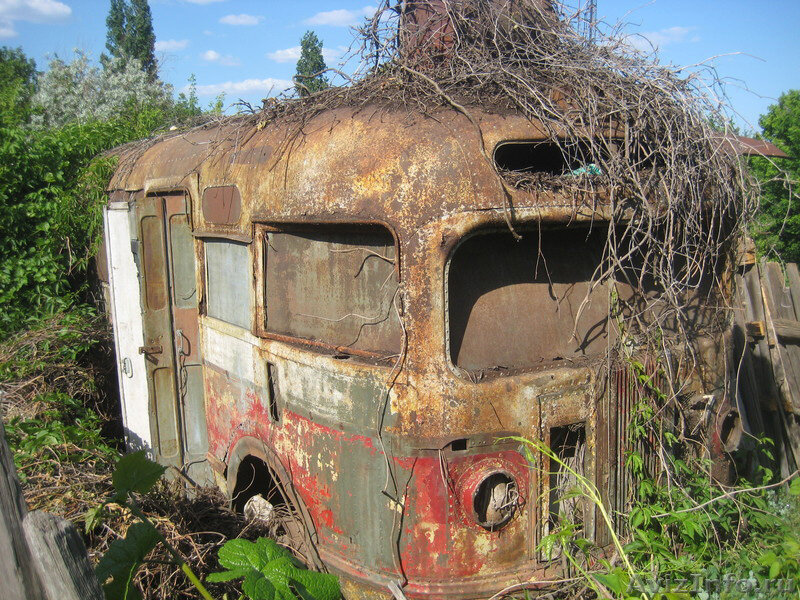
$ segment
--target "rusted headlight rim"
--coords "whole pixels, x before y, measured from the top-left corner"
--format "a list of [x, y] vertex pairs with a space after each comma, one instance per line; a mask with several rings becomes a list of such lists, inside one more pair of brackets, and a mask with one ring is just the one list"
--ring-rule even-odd
[[[476, 523], [489, 532], [496, 532], [507, 526], [514, 518], [520, 507], [519, 485], [514, 475], [506, 469], [495, 468], [481, 471], [479, 481], [471, 492], [471, 500], [470, 505], [472, 517]], [[497, 485], [506, 485], [506, 490], [504, 494], [504, 504], [501, 508], [504, 514], [501, 519], [490, 521], [486, 513], [490, 507], [488, 505], [492, 500]], [[485, 496], [486, 507], [479, 507], [478, 502], [485, 502], [481, 495]]]

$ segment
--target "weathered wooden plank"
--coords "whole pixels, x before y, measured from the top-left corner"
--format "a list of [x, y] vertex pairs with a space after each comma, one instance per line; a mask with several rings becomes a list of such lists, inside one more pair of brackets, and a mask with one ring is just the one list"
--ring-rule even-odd
[[3, 600], [44, 600], [38, 574], [32, 563], [30, 551], [25, 540], [22, 522], [27, 510], [11, 454], [6, 441], [4, 427], [0, 418], [0, 588]]
[[786, 273], [789, 283], [790, 292], [795, 315], [795, 319], [800, 320], [800, 272], [798, 269], [797, 264], [793, 263], [788, 263], [786, 266]]
[[775, 331], [780, 341], [784, 344], [795, 344], [800, 342], [800, 322], [794, 320], [782, 319], [773, 319], [773, 323]]
[[[779, 393], [772, 369], [768, 338], [764, 337], [755, 341], [752, 351], [756, 383], [759, 389], [759, 395], [764, 409], [774, 411], [780, 399]], [[745, 320], [750, 321], [765, 321], [766, 315], [764, 308], [759, 266], [755, 265], [747, 268], [744, 273], [742, 290], [745, 298]]]
[[[773, 369], [768, 336], [772, 335], [767, 330], [767, 336], [759, 339], [751, 346], [752, 360], [765, 427], [765, 433], [775, 442], [775, 451], [780, 472], [785, 476], [794, 471], [795, 460], [793, 449], [785, 433], [781, 418], [782, 408], [780, 394]], [[757, 264], [745, 268], [743, 276], [745, 303], [745, 318], [750, 321], [766, 321], [766, 316], [761, 277], [761, 265]]]
[[25, 536], [45, 591], [46, 600], [104, 600], [103, 593], [90, 563], [86, 548], [74, 525], [62, 518], [42, 511], [33, 511], [26, 516], [23, 522]]
[[[773, 368], [782, 396], [784, 409], [793, 413], [800, 414], [800, 356], [795, 356], [791, 346], [787, 347], [781, 343], [779, 339], [770, 339]], [[785, 293], [783, 272], [779, 263], [765, 263], [762, 279], [765, 303], [765, 310], [767, 314], [768, 326], [774, 333], [774, 319], [790, 320], [794, 318], [794, 310], [790, 300]]]
[[[734, 374], [737, 392], [737, 403], [741, 417], [744, 431], [750, 435], [759, 436], [766, 432], [764, 420], [762, 416], [762, 406], [765, 405], [761, 398], [762, 392], [758, 385], [756, 372], [753, 363], [753, 353], [748, 342], [749, 331], [751, 322], [746, 320], [747, 314], [752, 313], [752, 309], [748, 307], [749, 297], [745, 284], [743, 275], [737, 273], [735, 277], [734, 318], [733, 334], [734, 352]], [[763, 338], [766, 331], [758, 339]]]
[[776, 400], [767, 415], [773, 433], [771, 437], [775, 443], [782, 476], [787, 476], [796, 469], [796, 465], [800, 463], [800, 444], [794, 440], [788, 429], [785, 408], [785, 387], [786, 377], [780, 355], [779, 346], [772, 324], [772, 314], [770, 308], [774, 303], [771, 287], [767, 279], [766, 262], [761, 262], [748, 276], [747, 285], [757, 313], [752, 320], [764, 320], [767, 324], [767, 336], [758, 343], [758, 362], [766, 377], [764, 381], [772, 386], [772, 396]]

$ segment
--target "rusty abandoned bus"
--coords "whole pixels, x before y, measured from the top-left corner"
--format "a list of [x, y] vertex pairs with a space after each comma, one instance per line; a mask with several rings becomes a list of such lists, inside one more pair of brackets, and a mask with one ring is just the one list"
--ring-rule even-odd
[[[451, 98], [421, 111], [422, 102], [339, 103], [307, 112], [302, 119], [241, 116], [115, 150], [119, 158], [104, 215], [108, 302], [113, 323], [124, 421], [129, 448], [144, 448], [197, 483], [219, 485], [239, 511], [268, 501], [281, 517], [279, 531], [309, 565], [339, 574], [346, 599], [483, 600], [520, 583], [530, 590], [562, 576], [561, 560], [541, 551], [541, 543], [566, 512], [601, 554], [610, 544], [610, 532], [595, 505], [563, 498], [564, 487], [574, 484], [559, 462], [585, 475], [598, 488], [615, 528], [623, 530], [634, 483], [624, 464], [630, 448], [627, 429], [641, 400], [663, 381], [642, 385], [630, 361], [619, 360], [632, 307], [644, 293], [658, 298], [660, 281], [641, 278], [636, 292], [623, 270], [602, 272], [612, 228], [626, 217], [612, 202], [617, 180], [605, 179], [603, 185], [564, 186], [565, 179], [592, 168], [562, 151], [560, 121], [546, 123], [507, 104], [502, 109], [482, 103], [481, 90], [466, 113]], [[731, 332], [719, 315], [724, 298], [696, 292], [685, 296], [684, 311], [693, 328], [693, 368], [671, 372], [694, 429], [705, 430], [698, 450], [715, 461], [715, 477], [725, 480], [725, 452], [736, 445], [737, 415], [731, 387]], [[718, 195], [732, 169], [723, 161], [705, 164], [707, 179], [696, 184], [696, 150], [714, 152], [713, 142], [698, 146], [684, 128], [681, 159], [688, 169], [673, 188], [693, 191], [694, 218], [702, 224], [709, 190]], [[454, 47], [454, 25], [429, 19], [452, 15], [450, 3], [433, 0], [409, 16], [416, 42], [405, 55], [428, 63], [419, 41], [428, 42], [440, 59]], [[571, 131], [577, 147], [619, 134], [626, 139], [621, 161], [636, 174], [627, 122], [615, 133], [616, 110], [589, 138], [582, 126]], [[681, 361], [666, 341], [659, 368], [637, 359], [655, 377]], [[521, 437], [548, 445], [557, 461], [542, 455], [530, 465]], [[477, 3], [463, 26], [482, 10], [518, 10], [521, 3]], [[639, 160], [647, 186], [665, 166]], [[538, 186], [507, 185], [509, 172], [545, 182]], [[730, 265], [720, 259], [719, 289], [730, 292]], [[660, 338], [671, 326], [663, 320], [640, 337]], [[550, 39], [534, 32], [525, 51]], [[718, 230], [735, 208], [715, 214]], [[569, 112], [560, 87], [553, 105]], [[540, 20], [551, 26], [555, 14], [550, 8]], [[737, 150], [764, 153], [750, 142]], [[507, 22], [491, 13], [485, 25]], [[739, 187], [726, 197], [735, 205]]]
[[[486, 598], [514, 582], [552, 579], [559, 566], [536, 549], [560, 500], [548, 491], [554, 480], [529, 466], [514, 435], [543, 441], [595, 481], [612, 511], [622, 509], [630, 489], [623, 467], [626, 423], [638, 392], [625, 369], [608, 373], [603, 361], [609, 341], [609, 295], [604, 287], [586, 295], [605, 240], [603, 202], [589, 206], [559, 194], [512, 190], [515, 226], [523, 238], [515, 242], [506, 224], [506, 201], [495, 171], [482, 155], [476, 130], [464, 115], [448, 109], [426, 117], [386, 108], [329, 110], [314, 118], [288, 151], [280, 123], [261, 127], [242, 119], [168, 136], [157, 143], [120, 151], [120, 165], [111, 182], [105, 217], [108, 275], [125, 424], [130, 447], [143, 447], [200, 483], [216, 482], [239, 509], [256, 494], [287, 503], [299, 518], [306, 561], [340, 575], [346, 598], [392, 598], [387, 586], [398, 581], [406, 597], [435, 599]], [[484, 140], [497, 163], [528, 161], [552, 172], [563, 170], [556, 153], [546, 154], [545, 134], [526, 118], [477, 111]], [[724, 399], [725, 373], [719, 370], [684, 387], [699, 396]], [[582, 513], [585, 534], [602, 548], [609, 538], [594, 509]], [[704, 346], [706, 364], [723, 364], [714, 342]]]

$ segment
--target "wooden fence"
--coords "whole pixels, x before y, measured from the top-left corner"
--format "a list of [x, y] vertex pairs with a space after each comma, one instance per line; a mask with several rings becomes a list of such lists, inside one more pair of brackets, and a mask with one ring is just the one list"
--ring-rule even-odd
[[733, 334], [735, 353], [739, 363], [734, 365], [738, 383], [738, 403], [744, 431], [755, 436], [767, 435], [775, 442], [775, 454], [784, 477], [796, 471], [800, 463], [800, 274], [796, 264], [783, 265], [774, 262], [756, 261], [752, 253], [740, 268], [736, 276], [736, 302], [734, 314], [735, 321]]
[[4, 600], [103, 600], [103, 594], [92, 569], [84, 543], [73, 525], [64, 519], [41, 511], [28, 512], [10, 451], [6, 442], [4, 426], [0, 418], [0, 596]]

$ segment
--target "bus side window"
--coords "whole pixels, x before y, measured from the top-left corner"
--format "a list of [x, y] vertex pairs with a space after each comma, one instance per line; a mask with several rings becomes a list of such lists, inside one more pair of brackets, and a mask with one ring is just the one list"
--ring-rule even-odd
[[315, 341], [337, 347], [345, 347], [381, 354], [398, 353], [401, 342], [401, 330], [395, 305], [397, 285], [394, 237], [387, 228], [375, 225], [320, 225], [312, 228], [272, 231], [267, 234], [264, 271], [265, 323], [268, 332]]
[[250, 254], [247, 244], [221, 239], [206, 239], [204, 245], [205, 250], [206, 272], [207, 316], [250, 330], [251, 326], [252, 303], [251, 298]]

